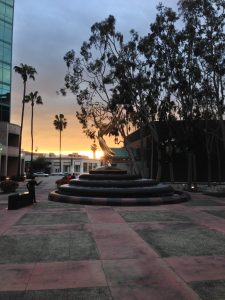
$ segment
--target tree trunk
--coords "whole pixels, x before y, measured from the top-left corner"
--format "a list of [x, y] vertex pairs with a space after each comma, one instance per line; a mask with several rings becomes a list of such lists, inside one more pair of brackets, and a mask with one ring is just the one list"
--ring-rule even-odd
[[157, 173], [156, 180], [159, 181], [161, 180], [162, 170], [162, 155], [161, 150], [158, 144], [157, 151], [158, 155], [156, 156], [158, 156], [157, 161], [158, 162]]
[[174, 182], [174, 175], [173, 164], [173, 160], [171, 155], [170, 157], [169, 160], [170, 158], [169, 165], [170, 177], [170, 181], [173, 182]]
[[194, 187], [197, 188], [197, 169], [196, 160], [196, 156], [193, 152], [192, 154], [193, 168], [193, 179]]
[[19, 145], [18, 161], [17, 176], [20, 176], [21, 174], [21, 154], [22, 138], [23, 124], [24, 116], [25, 100], [24, 102], [26, 91], [26, 80], [24, 83], [23, 97], [22, 104], [21, 124], [20, 127]]
[[188, 152], [188, 173], [187, 177], [188, 175], [188, 181], [187, 179], [188, 185], [188, 190], [191, 190], [192, 182], [192, 165], [193, 167], [192, 160], [192, 153], [190, 152]]
[[209, 152], [207, 155], [207, 162], [208, 176], [208, 186], [211, 186], [212, 178], [211, 162], [211, 156]]
[[60, 132], [60, 174], [62, 172], [61, 169], [61, 129]]
[[162, 156], [161, 151], [159, 143], [159, 139], [158, 134], [155, 128], [148, 122], [147, 124], [152, 136], [152, 140], [153, 138], [157, 146], [157, 171], [156, 180], [161, 180], [162, 168], [162, 160], [161, 162]]
[[217, 161], [218, 177], [218, 181], [221, 185], [222, 180], [222, 176], [221, 163], [221, 159], [219, 147], [219, 142], [217, 138], [216, 140], [216, 147], [217, 157]]
[[31, 170], [31, 173], [33, 173], [33, 113], [34, 103], [32, 99], [31, 106], [31, 162], [30, 166]]
[[140, 149], [141, 163], [141, 176], [144, 177], [144, 171], [145, 167], [144, 158], [145, 158], [144, 151], [144, 141], [143, 130], [143, 126], [141, 126], [140, 131], [140, 136], [141, 134], [140, 139], [141, 145]]
[[225, 151], [225, 124], [223, 123], [225, 123], [222, 117], [220, 117], [220, 121], [219, 119], [221, 129], [222, 137], [222, 138], [224, 149]]
[[154, 140], [152, 135], [151, 140], [151, 171], [150, 176], [151, 180], [153, 177], [154, 165], [153, 167], [154, 161]]
[[211, 160], [211, 156], [213, 144], [214, 137], [209, 135], [209, 133], [208, 135], [206, 131], [205, 136], [206, 143], [207, 157], [207, 164], [208, 176], [207, 180], [208, 182], [208, 186], [211, 186], [212, 178]]

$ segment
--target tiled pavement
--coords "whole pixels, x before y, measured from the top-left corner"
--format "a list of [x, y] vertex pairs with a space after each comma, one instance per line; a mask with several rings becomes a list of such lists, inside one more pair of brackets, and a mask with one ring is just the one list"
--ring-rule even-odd
[[[37, 194], [38, 204], [30, 207], [13, 211], [7, 211], [7, 195], [0, 194], [0, 300], [16, 299], [35, 300], [73, 300], [105, 300], [110, 299], [145, 300], [149, 299], [158, 300], [192, 300], [196, 299], [219, 300], [225, 299], [225, 199], [207, 196], [197, 193], [193, 193], [191, 202], [179, 204], [147, 207], [124, 207], [84, 206], [50, 202], [47, 200], [48, 192], [54, 189], [54, 180], [50, 178], [45, 178], [41, 185], [37, 187]], [[24, 185], [19, 188], [23, 191]]]

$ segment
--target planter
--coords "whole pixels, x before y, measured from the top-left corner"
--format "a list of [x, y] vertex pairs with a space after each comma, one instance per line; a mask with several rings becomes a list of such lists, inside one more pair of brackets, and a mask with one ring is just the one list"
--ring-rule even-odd
[[11, 180], [3, 180], [5, 181], [1, 181], [0, 184], [0, 189], [5, 193], [11, 193], [15, 192], [19, 185], [18, 182]]

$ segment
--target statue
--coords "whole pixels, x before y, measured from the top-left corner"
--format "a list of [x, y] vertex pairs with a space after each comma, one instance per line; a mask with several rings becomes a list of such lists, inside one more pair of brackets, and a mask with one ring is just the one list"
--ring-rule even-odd
[[115, 114], [112, 118], [110, 122], [108, 124], [104, 124], [101, 120], [99, 121], [97, 121], [96, 116], [94, 113], [92, 114], [96, 128], [98, 128], [97, 138], [100, 146], [104, 154], [104, 156], [108, 165], [110, 165], [112, 159], [115, 154], [109, 147], [106, 142], [104, 138], [104, 135], [106, 135], [110, 134], [115, 127], [116, 124], [121, 114], [122, 110], [120, 112]]

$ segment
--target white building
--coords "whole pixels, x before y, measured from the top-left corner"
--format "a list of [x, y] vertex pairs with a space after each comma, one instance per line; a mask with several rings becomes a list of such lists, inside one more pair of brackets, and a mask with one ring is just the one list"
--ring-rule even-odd
[[[78, 153], [71, 153], [73, 154], [66, 155], [62, 155], [61, 158], [61, 172], [65, 173], [66, 172], [71, 174], [76, 173], [74, 174], [79, 175], [83, 173], [89, 173], [89, 171], [101, 166], [101, 161], [98, 159], [93, 159], [86, 156], [79, 155]], [[37, 157], [45, 157], [45, 158], [49, 163], [49, 167], [48, 172], [51, 174], [60, 173], [60, 161], [59, 156], [52, 153], [47, 154], [41, 153], [34, 153], [33, 157], [34, 161]], [[24, 152], [25, 156], [25, 163], [27, 167], [29, 167], [30, 159], [30, 152]]]

